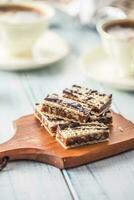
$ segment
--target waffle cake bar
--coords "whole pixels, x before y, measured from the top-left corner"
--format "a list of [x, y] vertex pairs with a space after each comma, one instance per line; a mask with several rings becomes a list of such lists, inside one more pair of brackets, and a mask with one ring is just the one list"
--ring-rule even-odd
[[41, 105], [37, 105], [39, 106], [36, 106], [35, 113], [36, 118], [39, 120], [42, 125], [43, 126], [45, 127], [51, 136], [56, 136], [58, 126], [59, 127], [62, 129], [66, 128], [67, 127], [72, 127], [79, 124], [76, 121], [76, 123], [61, 119], [55, 117], [51, 115], [47, 115], [41, 111]]
[[43, 104], [42, 105], [42, 110], [43, 112], [54, 116], [55, 117], [56, 115], [58, 119], [59, 118], [74, 122], [86, 123], [88, 120], [90, 116], [90, 111], [86, 108], [82, 106], [79, 102], [69, 99], [62, 97], [57, 94], [51, 94], [53, 95], [48, 95], [44, 100]]
[[73, 85], [71, 89], [65, 89], [62, 95], [54, 94], [49, 95], [45, 98], [43, 102], [36, 106], [35, 115], [36, 117], [52, 136], [56, 136], [56, 140], [66, 149], [88, 144], [96, 143], [108, 140], [110, 131], [110, 128], [112, 124], [112, 116], [110, 111], [110, 107], [112, 99], [112, 95], [108, 95], [99, 93], [99, 92], [94, 90], [90, 90], [86, 88], [82, 88], [81, 86]]
[[[98, 95], [96, 95], [96, 92], [93, 99], [93, 92], [90, 93], [92, 94], [86, 95], [89, 97], [84, 97], [84, 94], [80, 95], [80, 98], [77, 94], [77, 98], [75, 100], [69, 99], [69, 95], [67, 98], [62, 97], [57, 94], [48, 95], [44, 100], [42, 108], [43, 112], [56, 116], [63, 119], [75, 122], [85, 123], [90, 120], [90, 119], [93, 115], [96, 117], [108, 111], [111, 104], [111, 97], [110, 97], [107, 95], [105, 95], [106, 100], [102, 103], [102, 99], [104, 99], [104, 97], [100, 97], [98, 98]], [[85, 99], [88, 98], [90, 99], [90, 95], [92, 100], [91, 102], [90, 100], [90, 107], [89, 105], [89, 101]], [[99, 111], [97, 114], [92, 111], [95, 110]], [[96, 102], [97, 97], [98, 99], [97, 101]], [[83, 101], [82, 103], [82, 99], [84, 99]], [[92, 105], [91, 107], [91, 103], [92, 101]], [[99, 96], [101, 95], [100, 93]], [[87, 105], [86, 103], [87, 101]]]
[[[35, 115], [41, 123], [48, 131], [52, 136], [56, 136], [58, 126], [59, 127], [62, 129], [65, 129], [67, 127], [71, 127], [69, 128], [74, 127], [79, 125], [81, 124], [77, 122], [73, 123], [75, 122], [70, 122], [70, 121], [58, 118], [55, 117], [51, 115], [46, 115], [46, 113], [42, 112], [42, 107], [41, 105], [37, 105], [35, 111]], [[88, 122], [97, 121], [101, 123], [105, 123], [103, 124], [110, 126], [112, 123], [112, 119], [111, 112], [109, 111], [106, 112], [108, 113], [105, 113], [102, 115], [98, 117], [92, 116]]]
[[93, 114], [98, 115], [98, 116], [107, 111], [108, 109], [109, 111], [109, 106], [111, 105], [112, 97], [112, 95], [107, 95], [103, 93], [99, 93], [97, 90], [93, 90], [76, 85], [73, 85], [72, 88], [68, 89], [67, 87], [64, 91], [63, 89], [63, 97], [75, 100], [76, 101], [83, 104], [90, 109], [90, 113]]
[[74, 147], [81, 146], [87, 144], [92, 144], [102, 142], [108, 140], [110, 131], [108, 127], [102, 123], [100, 123], [96, 121], [97, 122], [92, 122], [81, 125], [80, 125], [73, 127], [68, 127], [64, 129], [59, 128], [57, 132], [56, 138], [59, 143], [66, 149], [72, 148]]

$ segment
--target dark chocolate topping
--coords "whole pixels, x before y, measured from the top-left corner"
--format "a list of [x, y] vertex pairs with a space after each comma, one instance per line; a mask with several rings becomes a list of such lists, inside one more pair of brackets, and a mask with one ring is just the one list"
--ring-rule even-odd
[[96, 112], [100, 112], [104, 110], [105, 108], [110, 106], [112, 97], [112, 95], [107, 95], [103, 93], [99, 93], [97, 90], [93, 90], [79, 86], [75, 85], [73, 85], [71, 89], [67, 88], [64, 90], [63, 91], [63, 96], [66, 98], [72, 99], [79, 102], [80, 103], [82, 103], [92, 111]]
[[89, 112], [89, 110], [85, 108], [78, 102], [71, 99], [61, 97], [56, 94], [51, 94], [53, 95], [48, 95], [45, 99], [45, 101], [53, 102], [58, 104], [61, 105], [71, 108], [72, 108], [80, 112], [82, 112], [86, 114], [90, 113]]
[[46, 95], [48, 96], [44, 99], [51, 102], [58, 102], [59, 98], [58, 100], [58, 94], [53, 94], [49, 95]]

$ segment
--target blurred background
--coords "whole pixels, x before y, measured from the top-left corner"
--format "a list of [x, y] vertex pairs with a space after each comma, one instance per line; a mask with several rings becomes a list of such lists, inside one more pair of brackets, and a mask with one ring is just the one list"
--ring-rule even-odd
[[[126, 16], [132, 18], [134, 17], [134, 1], [132, 0], [85, 0], [43, 0], [41, 1], [43, 2], [51, 4], [51, 5], [65, 14], [75, 19], [76, 21], [76, 19], [83, 25], [93, 26], [93, 28], [98, 21], [99, 20], [107, 17], [118, 18], [122, 18]], [[1, 0], [0, 3], [13, 2], [17, 2], [34, 1], [38, 2], [42, 0], [39, 0]]]

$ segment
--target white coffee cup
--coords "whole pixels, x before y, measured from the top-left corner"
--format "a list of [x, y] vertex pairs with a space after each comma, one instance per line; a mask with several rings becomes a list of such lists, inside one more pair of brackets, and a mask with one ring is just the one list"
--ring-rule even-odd
[[7, 18], [0, 15], [0, 42], [5, 52], [13, 56], [25, 56], [31, 54], [33, 46], [42, 34], [47, 30], [50, 19], [52, 18], [54, 14], [54, 10], [49, 6], [46, 4], [38, 2], [23, 2], [19, 3], [12, 3], [0, 4], [0, 10], [4, 7], [5, 9], [12, 8], [15, 6], [19, 7], [19, 8], [23, 7], [30, 9], [35, 10], [41, 13], [41, 15], [38, 19], [31, 21], [28, 22], [24, 20], [20, 21], [12, 22], [9, 18], [7, 21]]
[[130, 39], [126, 38], [128, 37], [122, 38], [118, 37], [108, 32], [107, 33], [107, 29], [116, 26], [124, 25], [126, 26], [131, 23], [134, 28], [134, 19], [115, 19], [113, 20], [104, 21], [100, 22], [97, 26], [97, 29], [100, 34], [104, 48], [106, 52], [111, 58], [115, 63], [116, 69], [116, 73], [117, 71], [120, 75], [127, 76], [134, 76], [134, 37]]

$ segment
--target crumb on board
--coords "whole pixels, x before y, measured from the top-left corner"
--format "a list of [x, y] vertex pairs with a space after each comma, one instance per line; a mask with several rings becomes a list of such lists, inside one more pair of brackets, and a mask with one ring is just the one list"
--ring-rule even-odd
[[123, 129], [120, 125], [118, 128], [120, 132], [123, 132]]

